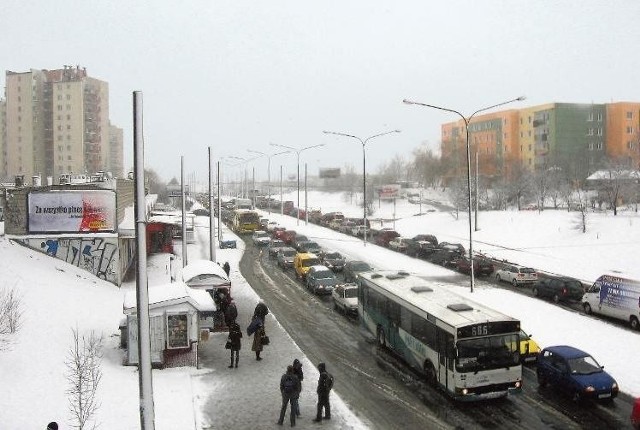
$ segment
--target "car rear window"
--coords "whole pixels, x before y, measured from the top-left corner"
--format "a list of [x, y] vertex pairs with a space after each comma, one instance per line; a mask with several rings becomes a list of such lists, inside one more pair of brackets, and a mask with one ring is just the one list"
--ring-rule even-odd
[[535, 273], [535, 270], [531, 268], [521, 268], [520, 271], [522, 273]]

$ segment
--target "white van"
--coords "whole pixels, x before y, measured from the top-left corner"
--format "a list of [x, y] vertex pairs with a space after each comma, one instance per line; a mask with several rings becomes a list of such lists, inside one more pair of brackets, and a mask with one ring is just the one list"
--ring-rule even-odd
[[582, 303], [585, 313], [589, 314], [595, 313], [629, 322], [632, 328], [636, 330], [640, 330], [640, 281], [628, 279], [613, 275], [602, 275], [595, 282], [586, 292], [583, 296]]

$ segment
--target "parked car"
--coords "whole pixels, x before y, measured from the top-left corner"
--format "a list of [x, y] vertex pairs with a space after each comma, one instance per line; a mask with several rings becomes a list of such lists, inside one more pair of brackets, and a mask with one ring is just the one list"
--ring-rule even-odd
[[538, 279], [537, 272], [532, 268], [513, 265], [507, 265], [496, 271], [496, 281], [499, 282], [503, 281], [511, 283], [515, 287], [528, 284], [534, 284]]
[[[204, 208], [200, 208], [193, 210], [192, 213], [197, 216], [210, 216], [210, 212], [208, 209]], [[0, 219], [1, 222], [3, 220], [1, 219]]]
[[374, 239], [375, 244], [376, 244], [380, 246], [387, 247], [389, 246], [389, 242], [395, 238], [400, 236], [400, 235], [397, 231], [393, 230], [384, 230], [375, 236], [375, 241]]
[[538, 344], [532, 339], [530, 334], [528, 334], [523, 330], [521, 330], [519, 335], [520, 339], [520, 352], [521, 362], [524, 363], [535, 362], [540, 352], [540, 348]]
[[412, 239], [416, 241], [426, 241], [431, 243], [434, 245], [438, 245], [438, 241], [436, 237], [434, 235], [430, 234], [417, 234], [419, 235], [415, 235]]
[[579, 280], [567, 277], [558, 277], [556, 278], [547, 278], [539, 280], [535, 283], [532, 289], [533, 295], [537, 297], [545, 297], [550, 298], [556, 303], [560, 302], [581, 301], [584, 292], [582, 284]]
[[301, 241], [303, 242], [299, 242], [297, 250], [299, 251], [297, 252], [303, 252], [319, 254], [321, 252], [321, 248], [320, 246], [317, 242], [313, 241]]
[[636, 398], [634, 402], [634, 403], [631, 414], [631, 423], [634, 429], [636, 430], [640, 430], [640, 398]]
[[292, 268], [295, 255], [297, 254], [296, 250], [290, 247], [285, 247], [279, 248], [276, 256], [277, 264], [280, 267], [284, 270], [288, 268]]
[[351, 229], [356, 226], [355, 222], [350, 220], [346, 220], [342, 222], [338, 228], [338, 231], [345, 234], [351, 234]]
[[259, 222], [261, 230], [268, 231], [267, 226], [268, 228], [269, 220], [268, 218], [260, 218], [260, 222]]
[[346, 263], [343, 271], [345, 282], [355, 282], [359, 273], [372, 271], [373, 269], [369, 264], [363, 261], [357, 260], [353, 260]]
[[286, 244], [295, 248], [295, 241], [297, 237], [297, 234], [295, 230], [286, 230], [279, 235], [279, 238], [285, 242]]
[[331, 269], [323, 265], [315, 265], [310, 267], [306, 274], [305, 281], [307, 289], [311, 291], [315, 294], [331, 294], [338, 281], [336, 276]]
[[[272, 233], [272, 238], [277, 239], [283, 240], [287, 245], [288, 243], [287, 238], [292, 235], [290, 230], [286, 230], [285, 228], [280, 226], [277, 226], [273, 228]], [[295, 234], [295, 232], [292, 233]]]
[[286, 245], [283, 240], [277, 239], [271, 239], [268, 246], [268, 254], [270, 258], [276, 258], [278, 252], [280, 248], [287, 246]]
[[252, 233], [252, 240], [255, 246], [261, 247], [264, 246], [268, 245], [270, 241], [271, 240], [269, 234], [265, 231], [259, 230]]
[[328, 267], [335, 272], [342, 272], [346, 263], [346, 259], [338, 252], [334, 251], [326, 251], [319, 253], [322, 264]]
[[335, 286], [332, 293], [332, 297], [334, 304], [334, 308], [341, 311], [347, 315], [357, 315], [358, 311], [358, 286], [354, 283], [346, 283]]
[[219, 248], [222, 249], [235, 249], [236, 247], [236, 240], [232, 239], [227, 239], [225, 240], [220, 240], [219, 243]]
[[350, 234], [357, 237], [363, 237], [366, 228], [368, 232], [368, 227], [365, 227], [365, 225], [354, 225], [351, 229]]
[[463, 245], [459, 243], [440, 242], [437, 246], [438, 249], [455, 251], [456, 252], [461, 256], [465, 254], [465, 249]]
[[[475, 276], [490, 276], [494, 271], [494, 266], [491, 260], [481, 256], [476, 255], [473, 259], [473, 267]], [[471, 270], [471, 265], [470, 260], [468, 256], [463, 256], [456, 260], [456, 267], [459, 272], [467, 274], [470, 274]]]
[[458, 251], [449, 249], [438, 249], [429, 256], [429, 261], [436, 264], [446, 267], [452, 268], [456, 267], [457, 260], [461, 257]]
[[411, 238], [407, 243], [406, 254], [414, 257], [419, 258], [426, 259], [437, 250], [438, 250], [437, 245], [430, 241], [422, 240], [418, 240]]
[[574, 347], [563, 345], [544, 348], [539, 355], [537, 362], [537, 377], [540, 387], [551, 385], [563, 392], [568, 394], [576, 401], [589, 399], [594, 400], [613, 400], [618, 394], [619, 388], [617, 383], [590, 354]]
[[398, 236], [389, 241], [388, 246], [391, 249], [395, 251], [405, 253], [407, 250], [409, 242], [411, 239], [399, 236]]
[[269, 221], [267, 225], [266, 228], [267, 231], [272, 232], [277, 226], [278, 228], [278, 223], [274, 221]]

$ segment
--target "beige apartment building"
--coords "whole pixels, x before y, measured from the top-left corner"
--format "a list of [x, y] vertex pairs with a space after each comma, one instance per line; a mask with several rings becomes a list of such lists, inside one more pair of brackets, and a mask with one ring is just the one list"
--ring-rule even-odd
[[109, 123], [109, 94], [108, 83], [88, 76], [86, 68], [64, 66], [62, 70], [31, 70], [27, 72], [6, 71], [6, 81], [4, 105], [6, 124], [2, 139], [2, 157], [0, 165], [1, 180], [10, 180], [21, 175], [26, 183], [31, 183], [33, 177], [38, 176], [44, 181], [45, 177], [51, 177], [54, 184], [62, 173], [94, 173], [100, 171], [110, 171], [116, 176], [122, 176], [122, 130]]

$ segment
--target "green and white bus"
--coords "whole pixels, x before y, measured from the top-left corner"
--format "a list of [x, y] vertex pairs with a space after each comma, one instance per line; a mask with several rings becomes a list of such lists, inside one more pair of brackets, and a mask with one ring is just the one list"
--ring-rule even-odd
[[413, 368], [424, 375], [429, 384], [440, 387], [457, 400], [474, 400], [496, 398], [520, 391], [522, 383], [522, 370], [519, 353], [519, 340], [520, 321], [453, 293], [450, 286], [418, 277], [405, 272], [375, 271], [359, 274], [359, 312], [362, 324], [375, 335], [379, 346], [389, 348]]

